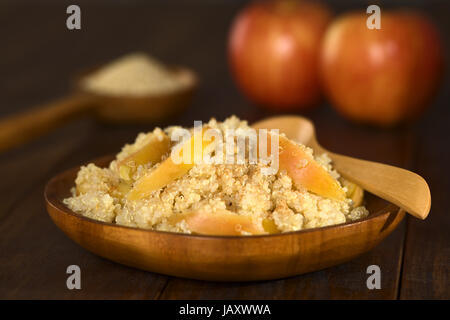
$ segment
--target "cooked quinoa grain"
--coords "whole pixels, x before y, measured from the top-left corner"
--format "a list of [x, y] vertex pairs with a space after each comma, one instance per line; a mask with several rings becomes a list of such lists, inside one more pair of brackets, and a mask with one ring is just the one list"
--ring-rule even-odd
[[[349, 198], [342, 201], [326, 198], [295, 187], [293, 181], [284, 170], [280, 170], [275, 174], [263, 174], [263, 169], [270, 165], [259, 163], [249, 163], [247, 158], [243, 164], [196, 164], [184, 175], [141, 199], [131, 200], [126, 197], [127, 193], [139, 179], [158, 167], [160, 163], [147, 163], [137, 165], [130, 181], [122, 181], [117, 164], [142, 148], [153, 138], [164, 139], [164, 135], [169, 135], [179, 127], [170, 127], [163, 130], [158, 128], [146, 134], [140, 133], [133, 144], [125, 146], [108, 168], [100, 168], [92, 164], [83, 167], [79, 170], [71, 196], [63, 201], [72, 210], [93, 219], [129, 226], [156, 230], [191, 233], [189, 225], [184, 219], [174, 222], [174, 217], [180, 217], [185, 213], [202, 211], [212, 215], [225, 210], [241, 216], [246, 216], [259, 226], [265, 221], [272, 221], [279, 233], [338, 224], [363, 218], [369, 214], [363, 206], [353, 207], [353, 201]], [[224, 133], [226, 129], [248, 129], [247, 121], [242, 121], [233, 116], [220, 123], [213, 119], [206, 123], [208, 127], [218, 129]], [[334, 170], [330, 159], [325, 153], [314, 158], [335, 179], [340, 180], [339, 173]], [[161, 156], [161, 161], [168, 158], [168, 153]], [[243, 230], [240, 234], [249, 234]], [[305, 147], [311, 154], [312, 150]]]

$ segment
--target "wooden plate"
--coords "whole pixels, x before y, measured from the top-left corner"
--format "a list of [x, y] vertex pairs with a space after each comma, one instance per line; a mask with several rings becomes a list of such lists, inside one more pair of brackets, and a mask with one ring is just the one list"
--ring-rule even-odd
[[[181, 234], [140, 229], [96, 221], [73, 212], [64, 205], [62, 201], [69, 196], [79, 167], [61, 173], [49, 181], [45, 190], [45, 198], [48, 212], [53, 221], [67, 236], [86, 249], [100, 256], [122, 264], [145, 270], [173, 276], [214, 281], [246, 281], [276, 279], [297, 275], [322, 269], [342, 263], [370, 250], [395, 229], [406, 213], [397, 207], [377, 197], [366, 193], [365, 205], [371, 213], [367, 218], [356, 222], [301, 231], [273, 235], [253, 236], [209, 236]], [[99, 166], [106, 166], [114, 158], [108, 156], [93, 162]]]

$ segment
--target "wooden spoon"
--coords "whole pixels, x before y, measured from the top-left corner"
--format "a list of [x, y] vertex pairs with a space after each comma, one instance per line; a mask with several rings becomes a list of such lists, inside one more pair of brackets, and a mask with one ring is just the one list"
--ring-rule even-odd
[[420, 176], [410, 171], [392, 166], [354, 158], [333, 153], [320, 146], [315, 137], [315, 129], [313, 123], [305, 118], [297, 116], [282, 116], [280, 117], [273, 117], [253, 124], [252, 127], [258, 129], [274, 129], [285, 128], [279, 131], [284, 133], [289, 137], [297, 137], [296, 141], [312, 148], [316, 154], [327, 153], [332, 160], [335, 168], [343, 177], [357, 184], [366, 190], [398, 206], [417, 218], [425, 219], [430, 211], [431, 201], [431, 197], [429, 188], [425, 180]]
[[21, 113], [7, 117], [0, 121], [0, 151], [6, 150], [34, 139], [68, 122], [85, 115], [95, 115], [99, 120], [116, 123], [149, 123], [159, 120], [177, 112], [187, 105], [190, 101], [197, 84], [196, 75], [191, 71], [184, 68], [175, 67], [170, 69], [174, 77], [177, 77], [182, 85], [179, 89], [173, 92], [139, 96], [111, 95], [105, 95], [87, 90], [83, 85], [84, 78], [100, 68], [94, 69], [81, 75], [75, 80], [74, 91], [71, 95], [47, 104], [39, 106]]

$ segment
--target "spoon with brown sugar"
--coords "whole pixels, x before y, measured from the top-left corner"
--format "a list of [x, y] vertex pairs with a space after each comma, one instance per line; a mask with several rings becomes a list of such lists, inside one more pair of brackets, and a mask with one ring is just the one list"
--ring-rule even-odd
[[189, 104], [197, 84], [197, 78], [191, 70], [179, 67], [164, 67], [143, 54], [131, 54], [102, 67], [97, 68], [83, 74], [75, 80], [73, 93], [63, 98], [5, 118], [0, 121], [0, 151], [6, 150], [34, 139], [70, 121], [86, 115], [91, 115], [102, 121], [117, 123], [151, 123], [162, 119], [179, 111]]

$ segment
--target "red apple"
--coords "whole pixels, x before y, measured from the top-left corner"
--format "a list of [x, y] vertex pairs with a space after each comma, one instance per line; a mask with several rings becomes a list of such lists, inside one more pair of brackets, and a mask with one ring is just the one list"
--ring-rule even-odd
[[259, 104], [278, 110], [287, 110], [300, 109], [315, 104], [320, 96], [320, 85], [318, 71], [318, 59], [322, 37], [331, 16], [327, 8], [315, 2], [283, 0], [279, 1], [271, 1], [255, 2], [243, 10], [237, 17], [232, 26], [229, 41], [229, 59], [232, 71], [239, 87], [249, 99]]
[[347, 14], [332, 23], [326, 33], [321, 53], [321, 74], [325, 92], [338, 112], [352, 120], [376, 125], [389, 126], [417, 117], [429, 104], [439, 84], [443, 67], [442, 45], [437, 31], [433, 24], [421, 14], [408, 11], [395, 11], [389, 12], [381, 11], [381, 29], [367, 29], [366, 22], [368, 15], [362, 12]]

